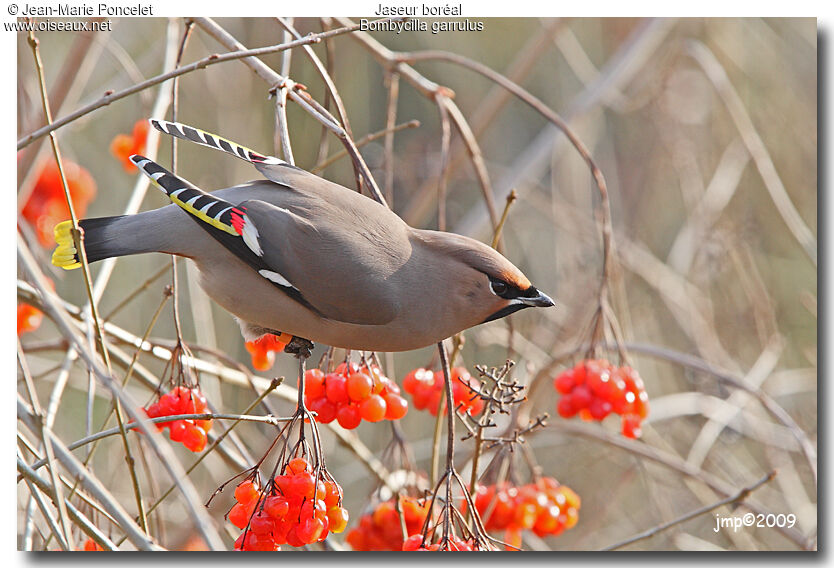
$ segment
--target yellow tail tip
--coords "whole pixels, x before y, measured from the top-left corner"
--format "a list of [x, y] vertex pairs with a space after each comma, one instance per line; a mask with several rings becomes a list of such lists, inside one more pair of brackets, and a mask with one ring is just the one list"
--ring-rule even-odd
[[71, 233], [72, 226], [72, 222], [68, 220], [57, 224], [54, 228], [54, 235], [57, 246], [52, 256], [52, 264], [67, 270], [75, 269], [81, 266]]

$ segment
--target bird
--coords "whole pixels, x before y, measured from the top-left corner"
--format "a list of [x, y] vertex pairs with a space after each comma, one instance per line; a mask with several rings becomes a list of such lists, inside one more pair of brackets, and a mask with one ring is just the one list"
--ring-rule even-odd
[[[84, 219], [79, 222], [87, 262], [142, 253], [159, 252], [190, 258], [198, 266], [200, 285], [212, 299], [235, 317], [247, 342], [269, 333], [282, 334], [343, 349], [388, 352], [408, 351], [432, 345], [466, 329], [504, 317], [524, 308], [555, 306], [552, 299], [532, 285], [526, 276], [499, 252], [475, 239], [448, 232], [412, 228], [390, 209], [367, 196], [320, 177], [276, 157], [262, 154], [225, 138], [181, 123], [149, 118], [151, 125], [162, 133], [225, 152], [252, 164], [264, 178], [208, 193], [141, 154], [129, 158], [173, 203], [158, 209], [127, 215]], [[51, 263], [68, 271], [82, 265], [71, 232], [71, 220], [55, 225], [56, 248]]]

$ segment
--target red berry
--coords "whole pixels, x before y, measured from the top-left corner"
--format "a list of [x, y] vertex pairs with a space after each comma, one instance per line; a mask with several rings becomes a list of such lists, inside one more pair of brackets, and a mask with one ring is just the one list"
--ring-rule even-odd
[[301, 539], [297, 533], [297, 526], [292, 526], [289, 530], [286, 535], [286, 540], [287, 544], [296, 548], [301, 547], [306, 543]]
[[247, 512], [245, 505], [237, 502], [232, 508], [228, 515], [228, 520], [239, 529], [244, 529], [249, 521], [249, 512]]
[[319, 519], [315, 517], [306, 517], [301, 520], [296, 529], [298, 537], [303, 543], [309, 544], [317, 541], [324, 530], [324, 523]]
[[634, 402], [633, 406], [634, 410], [634, 413], [638, 415], [641, 419], [646, 417], [648, 413], [648, 396], [645, 391], [641, 391]]
[[193, 452], [200, 452], [204, 450], [207, 443], [207, 436], [204, 430], [193, 424], [188, 424], [184, 437], [182, 441], [186, 448]]
[[612, 407], [611, 403], [602, 399], [596, 398], [591, 403], [588, 408], [591, 415], [595, 420], [601, 421], [610, 414]]
[[573, 370], [571, 369], [560, 374], [554, 381], [554, 386], [557, 391], [562, 394], [566, 394], [570, 393], [576, 383], [575, 382]]
[[83, 551], [103, 551], [104, 549], [93, 540], [89, 538], [85, 540], [83, 547]]
[[359, 426], [362, 418], [360, 408], [355, 405], [347, 405], [339, 408], [336, 414], [336, 418], [341, 427], [347, 429], [353, 429]]
[[403, 387], [406, 392], [412, 395], [416, 389], [418, 381], [417, 377], [417, 373], [423, 371], [423, 369], [415, 369], [408, 373], [403, 379]]
[[146, 413], [149, 418], [154, 418], [162, 416], [160, 407], [159, 403], [153, 403], [146, 409]]
[[169, 434], [171, 441], [177, 442], [181, 442], [185, 437], [187, 426], [186, 428], [186, 423], [182, 420], [177, 420], [170, 423]]
[[264, 512], [257, 512], [252, 518], [249, 525], [250, 530], [257, 535], [270, 535], [274, 529], [274, 521], [272, 517]]
[[[438, 412], [443, 394], [443, 391], [439, 390], [434, 390], [429, 398], [427, 407], [430, 412], [433, 416], [436, 416]], [[447, 401], [444, 401], [441, 411], [445, 412]]]
[[416, 551], [422, 547], [423, 539], [423, 534], [416, 534], [411, 536], [410, 536], [403, 542], [402, 549], [404, 551]]
[[347, 403], [349, 400], [346, 383], [346, 378], [342, 375], [330, 373], [326, 378], [325, 385], [326, 395], [329, 400], [337, 404]]
[[359, 372], [360, 368], [358, 364], [354, 362], [346, 363], [343, 362], [338, 365], [333, 373], [345, 376], [355, 372]]
[[336, 506], [339, 504], [341, 496], [339, 486], [335, 482], [331, 481], [325, 481], [325, 499], [324, 497], [325, 504], [328, 509]]
[[289, 481], [289, 493], [290, 495], [309, 499], [313, 497], [315, 489], [315, 484], [312, 475], [308, 472], [302, 472], [293, 475]]
[[306, 371], [304, 381], [305, 395], [311, 400], [319, 399], [325, 396], [325, 390], [324, 373], [319, 369], [311, 369]]
[[571, 392], [573, 406], [578, 409], [587, 408], [593, 400], [593, 396], [590, 389], [586, 386], [582, 385], [583, 386], [578, 386]]
[[633, 414], [628, 414], [622, 417], [622, 435], [626, 437], [635, 439], [640, 437], [642, 432], [640, 426], [641, 420], [640, 416]]
[[176, 411], [178, 404], [176, 398], [170, 393], [168, 393], [160, 397], [159, 402], [160, 416], [169, 416], [173, 415], [177, 413]]
[[266, 498], [264, 505], [264, 510], [268, 515], [274, 519], [283, 519], [287, 514], [289, 510], [289, 502], [283, 495], [273, 495]]
[[564, 418], [571, 418], [576, 415], [578, 409], [575, 408], [573, 404], [573, 397], [570, 395], [564, 395], [559, 401], [557, 406], [557, 410], [560, 415]]
[[197, 389], [193, 389], [191, 392], [194, 401], [195, 413], [202, 413], [207, 411], [208, 407], [207, 400], [205, 396]]
[[176, 402], [176, 412], [180, 414], [191, 414], [195, 413], [196, 405], [192, 397], [191, 390], [184, 387], [178, 387], [171, 392], [174, 392]]
[[337, 405], [328, 399], [328, 398], [324, 397], [311, 401], [308, 405], [309, 410], [317, 413], [317, 421], [321, 423], [329, 423], [336, 419], [337, 411]]

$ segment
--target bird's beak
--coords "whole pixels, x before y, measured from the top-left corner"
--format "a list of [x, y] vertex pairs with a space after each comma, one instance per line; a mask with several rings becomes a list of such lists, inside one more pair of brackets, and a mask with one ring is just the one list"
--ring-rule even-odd
[[555, 306], [554, 301], [550, 297], [543, 293], [537, 290], [537, 295], [532, 297], [521, 297], [517, 298], [520, 302], [527, 306], [536, 307], [550, 307]]
[[530, 307], [551, 307], [555, 305], [552, 299], [545, 294], [532, 287], [525, 292], [531, 294], [528, 296], [519, 296], [510, 300], [508, 304], [503, 308], [499, 310], [480, 323], [485, 323], [505, 317], [520, 310]]

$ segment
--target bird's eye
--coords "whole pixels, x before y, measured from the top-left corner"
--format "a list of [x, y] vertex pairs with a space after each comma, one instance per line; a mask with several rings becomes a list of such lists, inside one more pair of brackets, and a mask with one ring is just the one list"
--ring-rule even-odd
[[491, 281], [490, 285], [493, 293], [499, 296], [502, 296], [507, 293], [508, 289], [508, 285], [504, 282], [500, 281]]

